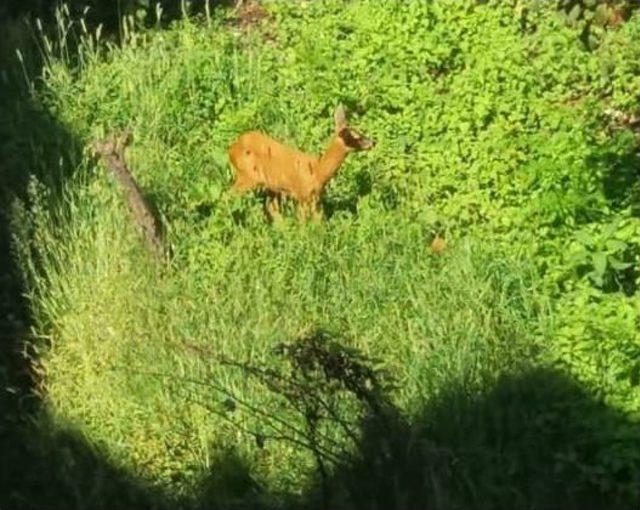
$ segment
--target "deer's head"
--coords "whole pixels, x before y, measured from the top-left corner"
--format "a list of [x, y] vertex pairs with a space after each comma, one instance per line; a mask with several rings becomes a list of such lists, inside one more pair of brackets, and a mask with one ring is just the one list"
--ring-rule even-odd
[[358, 131], [348, 126], [346, 122], [346, 116], [342, 104], [336, 108], [334, 115], [335, 129], [337, 136], [341, 138], [347, 149], [351, 151], [368, 150], [375, 146], [375, 141], [365, 136]]

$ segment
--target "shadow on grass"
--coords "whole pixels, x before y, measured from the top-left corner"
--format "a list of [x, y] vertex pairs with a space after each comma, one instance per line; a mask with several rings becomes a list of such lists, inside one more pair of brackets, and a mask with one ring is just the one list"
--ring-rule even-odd
[[11, 215], [12, 201], [17, 198], [25, 199], [29, 175], [38, 175], [56, 194], [79, 153], [78, 145], [70, 134], [49, 115], [30, 100], [23, 87], [17, 85], [20, 76], [10, 74], [11, 68], [7, 66], [9, 70], [0, 86], [0, 117], [4, 120], [0, 125], [0, 410], [0, 508], [34, 508], [38, 506], [27, 503], [28, 498], [36, 498], [41, 503], [46, 501], [38, 498], [52, 492], [46, 490], [58, 470], [56, 463], [45, 459], [44, 449], [38, 452], [34, 451], [34, 445], [44, 446], [34, 423], [39, 412], [40, 403], [34, 392], [32, 374], [29, 358], [33, 354], [26, 339], [30, 324], [28, 306], [23, 297], [24, 291], [19, 271], [11, 254]]
[[[124, 505], [142, 508], [155, 506], [157, 499], [139, 483], [106, 461], [98, 450], [73, 432], [60, 430], [49, 419], [36, 389], [37, 358], [30, 335], [31, 319], [20, 272], [11, 253], [12, 205], [15, 199], [28, 200], [27, 187], [33, 175], [51, 191], [51, 202], [59, 201], [64, 184], [71, 176], [81, 158], [82, 144], [44, 108], [33, 99], [24, 85], [23, 72], [10, 45], [14, 44], [22, 50], [26, 74], [38, 77], [42, 63], [30, 39], [24, 24], [17, 16], [31, 14], [40, 6], [44, 9], [46, 3], [30, 2], [12, 4], [0, 6], [0, 30], [8, 37], [0, 49], [0, 188], [0, 508], [111, 508]], [[15, 14], [16, 18], [7, 18], [9, 13]]]
[[450, 475], [443, 479], [435, 474], [431, 492], [436, 495], [436, 486], [448, 496], [443, 507], [601, 509], [634, 508], [638, 501], [634, 488], [640, 476], [640, 431], [637, 425], [604, 405], [593, 400], [580, 385], [555, 370], [536, 368], [517, 374], [504, 376], [486, 393], [470, 398], [463, 389], [451, 389], [439, 397], [436, 404], [423, 411], [411, 426], [412, 436], [425, 438], [451, 455]]
[[[307, 424], [305, 431], [297, 436], [295, 445], [305, 447], [317, 460], [316, 478], [295, 502], [269, 504], [270, 497], [251, 481], [250, 469], [236, 458], [235, 471], [220, 479], [220, 466], [213, 467], [210, 490], [203, 490], [197, 508], [224, 508], [242, 502], [250, 507], [278, 508], [405, 509], [421, 508], [447, 510], [463, 508], [490, 509], [636, 509], [640, 476], [640, 426], [594, 399], [584, 388], [555, 369], [534, 367], [501, 377], [482, 392], [453, 384], [424, 408], [410, 415], [400, 411], [392, 404], [387, 392], [391, 386], [376, 379], [379, 375], [361, 355], [316, 335], [288, 347], [296, 355], [289, 377], [275, 376], [271, 368], [241, 366], [247, 376], [259, 379]], [[327, 403], [340, 401], [346, 394], [366, 411], [357, 423], [349, 422], [337, 407], [330, 409]], [[350, 427], [342, 445], [331, 444], [320, 432], [320, 421], [338, 430]], [[269, 448], [268, 430], [271, 425], [281, 441], [284, 435], [278, 423], [261, 414], [264, 444], [255, 448]], [[223, 486], [237, 488], [233, 498], [225, 500]], [[235, 466], [225, 461], [225, 469]]]
[[36, 422], [28, 425], [24, 423], [7, 438], [12, 442], [3, 441], [2, 473], [0, 507], [7, 509], [95, 509], [129, 508], [152, 509], [169, 507], [165, 499], [142, 482], [106, 461], [102, 452], [95, 446], [82, 439], [77, 432], [61, 430], [57, 425], [49, 424], [41, 416]]
[[629, 150], [622, 154], [615, 152], [606, 152], [593, 162], [604, 168], [603, 183], [605, 195], [614, 208], [622, 208], [631, 207], [632, 211], [635, 216], [640, 216], [640, 142], [638, 146], [630, 148]]
[[345, 213], [353, 216], [357, 215], [359, 201], [371, 193], [373, 185], [371, 176], [365, 171], [360, 171], [355, 176], [355, 188], [350, 195], [337, 197], [325, 194], [322, 199], [323, 207], [327, 219], [331, 219], [334, 214]]
[[29, 176], [34, 174], [52, 190], [52, 201], [58, 200], [61, 188], [80, 158], [80, 145], [71, 134], [15, 87], [5, 83], [0, 92], [0, 114], [5, 120], [0, 129], [0, 300], [0, 509], [34, 508], [113, 508], [114, 504], [121, 507], [154, 508], [156, 499], [137, 482], [104, 460], [100, 452], [74, 433], [60, 430], [50, 422], [36, 391], [33, 360], [37, 361], [29, 338], [30, 318], [19, 271], [10, 252], [11, 241], [10, 226], [12, 201], [16, 198], [25, 199]]
[[640, 431], [638, 426], [603, 405], [593, 401], [579, 385], [554, 370], [534, 369], [524, 373], [501, 378], [489, 392], [472, 397], [463, 389], [451, 389], [439, 397], [437, 402], [408, 419], [396, 412], [381, 421], [379, 416], [370, 416], [364, 421], [357, 456], [353, 461], [338, 467], [327, 483], [330, 500], [322, 504], [316, 499], [317, 507], [334, 508], [446, 509], [463, 508], [490, 509], [597, 509], [636, 508], [639, 498], [635, 490], [640, 474]]
[[[193, 501], [180, 501], [148, 484], [110, 462], [99, 447], [87, 441], [78, 430], [57, 423], [49, 414], [38, 387], [38, 357], [30, 331], [32, 321], [21, 273], [11, 252], [11, 243], [14, 199], [28, 201], [27, 189], [32, 175], [48, 188], [52, 207], [61, 200], [62, 189], [82, 159], [83, 143], [31, 96], [24, 84], [24, 75], [40, 76], [42, 61], [21, 16], [42, 17], [46, 32], [56, 28], [50, 2], [35, 0], [0, 5], [0, 29], [6, 36], [0, 51], [0, 509], [97, 508], [179, 508], [183, 505], [194, 506]], [[231, 479], [240, 479], [241, 465], [231, 457], [220, 459], [218, 471], [232, 473]], [[167, 19], [178, 18], [181, 12], [179, 0], [170, 1]], [[109, 10], [112, 29], [117, 30], [117, 23], [113, 23], [115, 2], [105, 1], [99, 5]], [[15, 48], [21, 48], [24, 69], [17, 63]], [[76, 7], [84, 2], [72, 2]]]

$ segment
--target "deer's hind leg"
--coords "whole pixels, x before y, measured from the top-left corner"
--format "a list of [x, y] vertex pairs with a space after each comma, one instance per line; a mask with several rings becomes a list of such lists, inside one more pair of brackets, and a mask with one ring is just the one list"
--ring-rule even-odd
[[274, 223], [278, 223], [282, 221], [281, 206], [280, 202], [281, 198], [277, 193], [268, 192], [265, 203], [265, 209], [267, 214]]

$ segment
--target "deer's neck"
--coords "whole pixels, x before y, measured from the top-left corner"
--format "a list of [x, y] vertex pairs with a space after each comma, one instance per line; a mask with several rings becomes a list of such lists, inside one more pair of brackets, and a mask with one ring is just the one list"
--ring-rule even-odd
[[321, 157], [314, 171], [315, 176], [320, 189], [321, 190], [325, 187], [328, 182], [333, 178], [344, 161], [348, 153], [347, 149], [343, 141], [339, 136], [335, 136], [331, 141], [327, 150]]

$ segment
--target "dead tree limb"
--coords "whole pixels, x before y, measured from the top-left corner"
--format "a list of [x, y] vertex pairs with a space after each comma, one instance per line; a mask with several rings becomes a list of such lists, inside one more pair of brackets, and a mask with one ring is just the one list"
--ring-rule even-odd
[[103, 141], [95, 141], [92, 146], [96, 154], [102, 157], [108, 169], [114, 176], [121, 186], [125, 193], [129, 208], [135, 222], [144, 233], [147, 246], [154, 255], [159, 258], [165, 258], [168, 254], [163, 238], [160, 222], [142, 193], [125, 161], [124, 152], [131, 138], [129, 132], [121, 135], [115, 135]]

